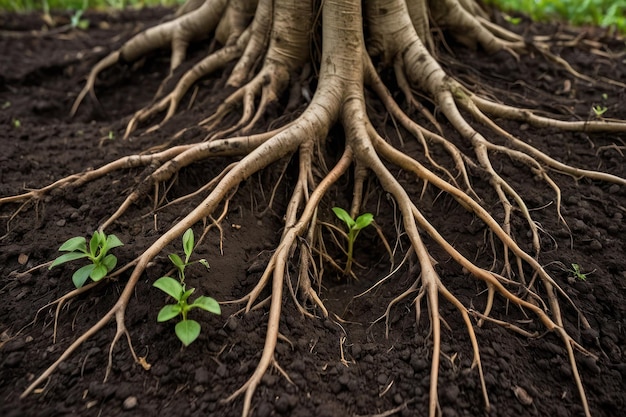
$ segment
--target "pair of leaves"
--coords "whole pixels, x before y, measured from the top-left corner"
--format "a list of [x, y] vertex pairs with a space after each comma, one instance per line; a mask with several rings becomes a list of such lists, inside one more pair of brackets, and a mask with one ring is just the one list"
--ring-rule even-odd
[[333, 207], [332, 209], [334, 213], [338, 218], [344, 222], [350, 231], [357, 231], [361, 230], [370, 225], [373, 221], [374, 217], [372, 213], [365, 213], [357, 217], [356, 220], [351, 217], [348, 212], [343, 209], [339, 207]]
[[186, 312], [194, 308], [198, 308], [216, 314], [221, 314], [221, 309], [217, 301], [210, 297], [200, 296], [191, 304], [187, 303], [188, 297], [196, 290], [192, 288], [188, 290], [178, 281], [170, 277], [160, 277], [152, 286], [158, 288], [176, 300], [178, 304], [170, 304], [163, 307], [159, 312], [157, 318], [157, 322], [162, 322], [167, 321], [183, 314], [183, 319], [175, 326], [175, 332], [177, 336], [186, 347], [191, 343], [199, 336], [200, 330], [200, 324], [193, 320], [186, 319]]
[[[187, 265], [189, 265], [189, 260], [193, 251], [195, 242], [194, 241], [194, 235], [193, 231], [190, 227], [189, 229], [187, 229], [182, 238], [183, 242], [183, 248], [185, 255], [185, 260], [183, 260], [178, 254], [174, 253], [169, 254], [168, 256], [170, 260], [178, 270], [182, 277], [184, 282], [184, 271]], [[207, 269], [211, 267], [205, 259], [203, 259], [196, 261], [204, 265]]]
[[114, 269], [117, 263], [117, 258], [111, 254], [107, 254], [102, 261], [96, 264], [93, 263], [82, 267], [75, 271], [72, 277], [72, 280], [76, 288], [81, 288], [89, 278], [96, 282], [105, 277], [110, 271]]
[[115, 268], [118, 259], [113, 255], [108, 253], [109, 250], [124, 245], [115, 235], [107, 235], [103, 232], [96, 231], [90, 240], [88, 249], [86, 239], [82, 236], [70, 238], [58, 250], [62, 252], [69, 252], [56, 258], [49, 267], [49, 269], [67, 262], [88, 257], [92, 264], [83, 266], [73, 274], [72, 279], [76, 288], [82, 287], [89, 277], [94, 281], [99, 281]]

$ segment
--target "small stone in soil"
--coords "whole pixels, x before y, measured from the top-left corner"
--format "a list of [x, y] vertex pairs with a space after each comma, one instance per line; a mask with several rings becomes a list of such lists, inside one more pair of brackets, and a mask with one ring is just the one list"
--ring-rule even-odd
[[199, 367], [195, 372], [195, 382], [199, 384], [205, 384], [209, 382], [209, 374], [208, 370], [204, 367]]
[[134, 409], [138, 404], [138, 399], [134, 396], [128, 396], [124, 401], [122, 407], [126, 411]]
[[459, 395], [460, 391], [458, 386], [454, 384], [449, 384], [449, 385], [445, 387], [442, 391], [442, 398], [443, 398], [448, 402], [452, 402], [450, 403], [456, 402], [457, 399]]
[[591, 241], [590, 246], [591, 249], [597, 251], [601, 250], [603, 247], [601, 243], [597, 240], [595, 239]]
[[8, 355], [3, 363], [3, 367], [13, 367], [18, 366], [21, 362], [24, 356], [24, 352], [13, 352]]
[[275, 408], [278, 413], [283, 414], [287, 413], [293, 406], [292, 404], [293, 402], [289, 395], [283, 395], [277, 399], [275, 404]]
[[236, 331], [237, 328], [239, 323], [237, 319], [233, 317], [231, 317], [227, 322], [226, 326], [228, 330], [232, 331]]
[[265, 402], [260, 404], [257, 410], [257, 416], [262, 417], [268, 417], [270, 416], [272, 412], [272, 408], [271, 407], [268, 403]]

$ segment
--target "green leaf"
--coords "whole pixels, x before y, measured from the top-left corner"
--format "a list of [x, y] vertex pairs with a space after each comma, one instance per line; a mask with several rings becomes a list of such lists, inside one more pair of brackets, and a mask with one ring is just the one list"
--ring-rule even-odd
[[183, 292], [183, 288], [181, 284], [176, 280], [170, 277], [162, 277], [154, 282], [153, 286], [158, 288], [178, 301], [180, 299]]
[[95, 267], [89, 275], [92, 280], [97, 282], [106, 276], [108, 272], [106, 266], [102, 264], [100, 264], [95, 266]]
[[88, 256], [86, 253], [76, 252], [71, 252], [60, 256], [55, 259], [49, 267], [50, 270], [54, 267], [67, 262], [78, 259], [84, 258]]
[[87, 280], [92, 272], [96, 266], [93, 264], [89, 264], [75, 271], [72, 277], [72, 280], [76, 288], [81, 288]]
[[90, 240], [89, 247], [90, 253], [92, 257], [96, 257], [98, 249], [101, 245], [101, 241], [100, 232], [96, 231]]
[[203, 265], [206, 269], [210, 269], [210, 266], [207, 260], [205, 259], [201, 259], [197, 261], [199, 262], [199, 263]]
[[175, 328], [175, 332], [178, 337], [185, 346], [187, 346], [196, 340], [200, 333], [201, 327], [199, 323], [194, 320], [183, 320], [176, 324]]
[[355, 224], [354, 229], [359, 230], [363, 229], [368, 226], [373, 222], [374, 217], [372, 213], [364, 213], [357, 218]]
[[107, 249], [111, 249], [116, 247], [123, 246], [123, 243], [114, 235], [109, 235], [106, 239], [106, 247]]
[[157, 318], [157, 322], [162, 322], [167, 321], [177, 316], [181, 313], [181, 309], [180, 305], [176, 304], [170, 304], [172, 305], [167, 305], [162, 308], [159, 312]]
[[101, 264], [105, 266], [107, 270], [107, 272], [109, 272], [114, 269], [117, 263], [117, 259], [114, 255], [110, 254], [108, 254], [103, 259]]
[[85, 30], [89, 28], [90, 22], [88, 19], [82, 19], [78, 21], [77, 26], [80, 29]]
[[190, 307], [191, 308], [197, 307], [209, 312], [219, 315], [221, 314], [221, 309], [219, 304], [214, 298], [203, 296], [199, 296]]
[[66, 241], [59, 249], [59, 251], [69, 251], [67, 252], [77, 251], [86, 252], [86, 239], [81, 236], [77, 236], [79, 237], [74, 237]]
[[183, 247], [186, 257], [186, 262], [188, 262], [194, 248], [194, 235], [193, 231], [190, 227], [184, 234], [182, 240], [183, 238]]
[[169, 254], [168, 256], [171, 261], [179, 270], [183, 270], [185, 266], [185, 264], [178, 254], [172, 253], [173, 254]]
[[185, 291], [182, 295], [180, 299], [180, 301], [186, 301], [189, 297], [195, 290], [195, 288], [191, 288], [191, 289]]
[[350, 228], [352, 228], [355, 224], [355, 222], [348, 213], [343, 209], [339, 207], [333, 207], [332, 209], [335, 215], [341, 220]]

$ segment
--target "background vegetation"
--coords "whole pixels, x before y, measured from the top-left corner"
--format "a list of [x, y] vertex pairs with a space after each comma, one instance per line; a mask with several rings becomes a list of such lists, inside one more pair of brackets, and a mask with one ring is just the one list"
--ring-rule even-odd
[[[527, 15], [536, 21], [563, 20], [575, 25], [593, 25], [617, 29], [620, 33], [626, 33], [626, 0], [484, 0], [488, 4], [493, 5], [508, 13], [519, 12]], [[51, 10], [60, 10], [83, 11], [87, 9], [98, 9], [155, 6], [170, 6], [183, 3], [185, 0], [0, 0], [0, 10], [23, 12], [39, 10], [47, 13]]]
[[21, 12], [40, 11], [47, 12], [51, 10], [69, 10], [74, 11], [92, 9], [108, 9], [112, 8], [119, 9], [127, 7], [168, 6], [184, 3], [184, 0], [0, 0], [0, 10]]
[[486, 0], [488, 4], [494, 5], [507, 12], [520, 12], [529, 16], [535, 21], [560, 20], [567, 21], [574, 25], [592, 25], [615, 28], [622, 33], [626, 33], [626, 0]]

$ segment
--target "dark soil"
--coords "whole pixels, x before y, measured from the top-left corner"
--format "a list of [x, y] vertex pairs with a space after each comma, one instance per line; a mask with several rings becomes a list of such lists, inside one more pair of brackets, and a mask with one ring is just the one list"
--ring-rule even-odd
[[[134, 364], [124, 339], [115, 346], [110, 379], [103, 383], [108, 351], [115, 329], [113, 322], [65, 361], [40, 390], [21, 401], [18, 397], [31, 381], [53, 362], [68, 345], [112, 307], [128, 275], [69, 302], [60, 312], [56, 344], [52, 341], [54, 308], [41, 308], [72, 289], [72, 266], [22, 272], [56, 258], [59, 245], [71, 236], [87, 236], [116, 209], [141, 176], [141, 170], [120, 171], [76, 189], [54, 192], [35, 203], [0, 206], [0, 396], [0, 416], [113, 416], [118, 415], [235, 416], [241, 414], [241, 397], [230, 403], [220, 402], [241, 386], [253, 372], [261, 353], [267, 318], [265, 308], [242, 316], [239, 305], [223, 305], [223, 316], [195, 313], [203, 328], [202, 336], [188, 348], [181, 349], [170, 323], [156, 324], [156, 314], [167, 299], [150, 284], [169, 270], [166, 254], [158, 257], [138, 285], [125, 317], [135, 349], [153, 366], [149, 372]], [[220, 76], [203, 80], [193, 109], [180, 113], [160, 131], [128, 140], [108, 140], [109, 132], [120, 139], [127, 117], [148, 103], [168, 69], [168, 51], [157, 52], [135, 67], [119, 65], [105, 72], [96, 89], [102, 110], [87, 100], [75, 118], [68, 118], [69, 109], [93, 63], [140, 29], [156, 23], [170, 11], [159, 9], [89, 15], [90, 31], [40, 32], [44, 24], [38, 16], [0, 15], [0, 196], [10, 196], [168, 141], [174, 133], [206, 116], [224, 93]], [[392, 308], [389, 337], [385, 337], [385, 323], [371, 324], [384, 313], [387, 303], [411, 285], [417, 270], [406, 266], [368, 296], [352, 299], [389, 272], [389, 259], [374, 230], [366, 230], [359, 238], [356, 259], [365, 267], [357, 270], [360, 281], [346, 284], [327, 265], [322, 296], [330, 310], [343, 320], [305, 319], [286, 295], [280, 330], [288, 341], [280, 340], [275, 357], [292, 382], [272, 368], [253, 397], [254, 415], [331, 416], [372, 415], [399, 407], [398, 416], [426, 415], [432, 345], [425, 306], [418, 326], [410, 299]], [[593, 330], [581, 331], [575, 310], [563, 302], [563, 312], [567, 330], [599, 359], [576, 355], [594, 416], [626, 416], [626, 187], [553, 174], [563, 193], [562, 211], [572, 233], [557, 218], [554, 193], [519, 164], [495, 154], [494, 164], [525, 198], [543, 229], [540, 260], [590, 321]], [[280, 237], [282, 217], [296, 173], [297, 163], [269, 168], [245, 182], [234, 197], [223, 225], [223, 256], [217, 230], [211, 231], [195, 256], [207, 258], [212, 266], [208, 273], [196, 265], [188, 272], [190, 285], [222, 302], [244, 296], [255, 284]], [[491, 323], [477, 329], [493, 416], [580, 416], [582, 409], [562, 343], [551, 333], [531, 341]], [[507, 102], [586, 119], [593, 103], [608, 107], [604, 117], [626, 118], [626, 93], [622, 88], [584, 83], [532, 53], [518, 62], [505, 53], [489, 56], [450, 43], [454, 56], [442, 46], [440, 54], [450, 72]], [[468, 336], [460, 316], [451, 305], [442, 301], [441, 311], [445, 321], [439, 382], [440, 403], [444, 417], [485, 415], [477, 372], [469, 369], [472, 357]], [[520, 137], [564, 163], [626, 177], [625, 135], [568, 133], [500, 122]], [[484, 226], [450, 199], [429, 188], [419, 204], [437, 228], [466, 255], [489, 268], [494, 258]], [[148, 198], [132, 208], [111, 229], [126, 245], [115, 251], [122, 264], [132, 260], [199, 200], [192, 200], [152, 213], [153, 202]], [[484, 286], [467, 276], [431, 242], [441, 277], [462, 302], [480, 309], [485, 303]], [[624, 57], [612, 59], [591, 54], [588, 46], [557, 51], [582, 72], [626, 82]], [[180, 172], [168, 195], [169, 200], [195, 190], [230, 162], [219, 160], [198, 163]], [[372, 180], [367, 205], [391, 242], [396, 242], [393, 206]], [[498, 298], [492, 315], [542, 332], [541, 326], [527, 322], [524, 313]], [[352, 190], [346, 181], [333, 191], [319, 213], [328, 213], [334, 204], [346, 206]], [[473, 182], [487, 207], [498, 215], [501, 210], [490, 187], [474, 172]], [[374, 100], [369, 110], [380, 113], [379, 129], [397, 142], [397, 131]], [[624, 53], [624, 43], [591, 31], [583, 37], [604, 41], [603, 49]], [[514, 29], [528, 33], [554, 34], [564, 28], [526, 23]], [[521, 246], [531, 249], [524, 222], [516, 215], [512, 228]], [[576, 263], [589, 274], [586, 281], [577, 280], [561, 267]], [[284, 166], [287, 171], [271, 210], [267, 210], [270, 193]], [[408, 174], [397, 173], [410, 192], [417, 197], [422, 189]], [[331, 150], [341, 148], [341, 129], [334, 130], [329, 141]], [[406, 151], [421, 159], [419, 150], [405, 133]], [[529, 406], [516, 397], [520, 387], [533, 399]], [[396, 264], [408, 242], [400, 238]], [[191, 52], [192, 61], [207, 51], [201, 47]], [[329, 244], [329, 251], [341, 261], [338, 249]], [[433, 149], [435, 156], [447, 161], [441, 149]], [[448, 137], [457, 137], [444, 123]], [[179, 242], [169, 250], [181, 252]], [[182, 140], [198, 140], [191, 133]]]

